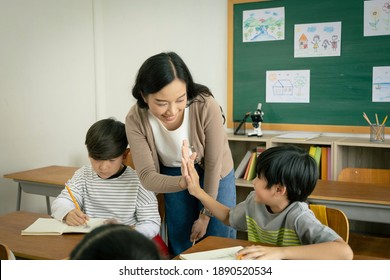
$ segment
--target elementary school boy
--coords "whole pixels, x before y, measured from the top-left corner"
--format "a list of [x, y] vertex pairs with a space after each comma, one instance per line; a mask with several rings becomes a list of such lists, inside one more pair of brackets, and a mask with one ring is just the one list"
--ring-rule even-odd
[[[189, 193], [199, 199], [206, 209], [209, 209], [214, 216], [226, 224], [240, 230], [247, 231], [249, 241], [258, 242], [277, 246], [249, 246], [237, 252], [237, 258], [243, 259], [352, 259], [353, 253], [348, 244], [334, 231], [317, 220], [305, 201], [312, 192], [318, 179], [318, 170], [315, 160], [304, 150], [298, 147], [290, 145], [269, 148], [261, 153], [256, 164], [256, 171], [257, 177], [253, 180], [254, 189], [243, 202], [231, 209], [219, 203], [205, 193], [200, 186], [193, 160], [197, 155], [189, 157], [183, 153], [182, 168], [186, 177]], [[197, 240], [202, 237], [195, 233], [191, 236], [191, 240]]]
[[[52, 203], [52, 216], [56, 219], [63, 221], [70, 225], [81, 225], [86, 223], [89, 218], [106, 218], [117, 223], [132, 226], [139, 232], [152, 239], [159, 233], [161, 220], [158, 210], [158, 203], [154, 193], [145, 189], [141, 184], [135, 170], [123, 164], [123, 160], [128, 156], [129, 150], [124, 123], [111, 118], [98, 121], [89, 128], [85, 141], [91, 165], [81, 167], [65, 185], [70, 188], [70, 194], [66, 187]], [[72, 194], [77, 203], [73, 202], [71, 195]]]

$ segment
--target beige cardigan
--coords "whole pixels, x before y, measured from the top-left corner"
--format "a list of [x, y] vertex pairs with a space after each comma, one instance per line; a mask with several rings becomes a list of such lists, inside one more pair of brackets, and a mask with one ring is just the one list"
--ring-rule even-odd
[[[212, 96], [203, 98], [198, 96], [189, 107], [190, 133], [190, 141], [193, 151], [197, 152], [197, 160], [205, 170], [204, 184], [204, 188], [207, 193], [216, 199], [218, 192], [218, 188], [220, 179], [226, 176], [233, 168], [233, 161], [224, 126], [220, 107]], [[148, 109], [142, 109], [136, 104], [130, 110], [126, 117], [126, 132], [134, 163], [136, 169], [141, 182], [146, 189], [159, 193], [165, 193], [181, 191], [179, 184], [180, 176], [170, 176], [159, 174], [159, 160], [155, 144], [152, 130], [148, 120]]]

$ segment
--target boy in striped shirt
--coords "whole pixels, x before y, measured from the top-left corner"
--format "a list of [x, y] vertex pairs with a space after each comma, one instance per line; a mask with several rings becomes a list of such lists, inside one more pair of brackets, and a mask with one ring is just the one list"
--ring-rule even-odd
[[91, 166], [84, 166], [77, 170], [67, 184], [79, 206], [79, 211], [65, 188], [52, 203], [52, 217], [73, 226], [85, 224], [89, 218], [105, 218], [115, 223], [119, 223], [131, 226], [136, 230], [151, 239], [159, 233], [161, 220], [158, 210], [158, 203], [154, 193], [145, 189], [141, 184], [135, 170], [123, 164], [123, 161], [129, 153], [128, 143], [124, 124], [112, 118], [108, 118], [99, 121], [92, 125], [86, 135], [85, 143], [88, 151]]

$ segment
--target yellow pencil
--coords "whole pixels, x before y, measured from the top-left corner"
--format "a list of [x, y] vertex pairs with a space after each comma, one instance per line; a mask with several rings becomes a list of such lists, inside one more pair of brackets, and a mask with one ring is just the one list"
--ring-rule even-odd
[[377, 125], [379, 125], [379, 122], [377, 113], [375, 113], [376, 121]]
[[[379, 127], [379, 123], [378, 126], [378, 127], [375, 138], [376, 140], [380, 140], [382, 141], [385, 139], [380, 135], [381, 133], [383, 128], [383, 133], [384, 131], [384, 127]], [[382, 126], [384, 126], [385, 123], [388, 117], [388, 116], [387, 114], [383, 121], [381, 125]], [[377, 121], [378, 123], [378, 120]]]
[[382, 123], [383, 126], [386, 122], [388, 117], [388, 116], [387, 114]]
[[70, 189], [66, 184], [65, 186], [69, 194], [77, 209], [80, 210], [80, 208]]

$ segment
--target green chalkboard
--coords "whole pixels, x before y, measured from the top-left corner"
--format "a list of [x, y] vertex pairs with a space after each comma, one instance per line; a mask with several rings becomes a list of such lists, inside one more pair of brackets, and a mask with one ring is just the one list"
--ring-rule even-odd
[[[390, 35], [364, 37], [363, 28], [364, 0], [351, 0], [347, 1], [337, 0], [318, 1], [298, 0], [273, 1], [242, 3], [233, 3], [233, 30], [232, 102], [233, 110], [232, 120], [239, 120], [249, 111], [255, 111], [258, 103], [262, 103], [262, 109], [264, 113], [264, 123], [275, 124], [301, 124], [316, 125], [367, 126], [367, 123], [362, 116], [365, 111], [372, 121], [375, 121], [375, 112], [381, 121], [386, 115], [390, 115], [390, 102], [372, 102], [372, 77], [373, 67], [382, 66], [390, 66]], [[322, 23], [326, 22], [341, 22], [341, 55], [330, 57], [316, 57], [294, 58], [294, 24]], [[310, 69], [310, 103], [266, 103], [266, 70], [304, 70]], [[243, 11], [270, 8], [285, 7], [285, 40], [254, 42], [243, 42]]]

